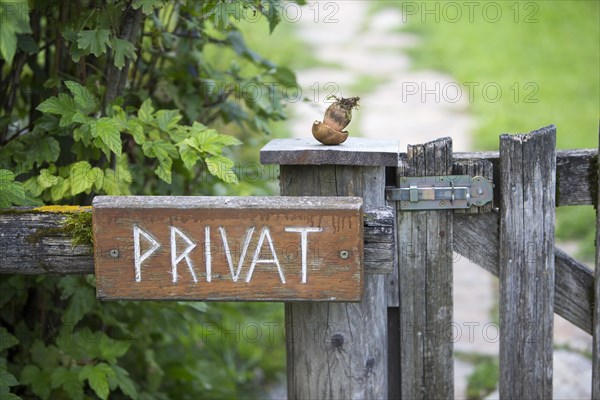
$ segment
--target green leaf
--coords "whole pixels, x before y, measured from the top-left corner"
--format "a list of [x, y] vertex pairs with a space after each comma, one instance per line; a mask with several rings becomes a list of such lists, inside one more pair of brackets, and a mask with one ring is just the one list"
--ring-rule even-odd
[[176, 147], [171, 143], [161, 139], [158, 140], [145, 142], [142, 147], [145, 155], [149, 157], [156, 158], [162, 161], [167, 159], [178, 158], [178, 153]]
[[78, 33], [78, 37], [77, 44], [79, 49], [85, 50], [92, 53], [97, 57], [98, 57], [106, 52], [106, 47], [111, 45], [110, 38], [110, 31], [105, 29], [101, 29], [97, 30], [83, 30]]
[[57, 202], [64, 199], [66, 194], [69, 193], [70, 187], [70, 179], [65, 179], [61, 177], [58, 177], [58, 183], [51, 187], [51, 198], [53, 202]]
[[101, 363], [94, 365], [88, 364], [79, 372], [79, 380], [87, 380], [93, 390], [100, 398], [105, 400], [108, 398], [109, 390], [109, 385], [108, 381], [109, 377], [115, 378], [115, 373], [107, 363]]
[[17, 47], [21, 50], [25, 52], [30, 55], [35, 54], [39, 52], [39, 48], [37, 44], [33, 38], [31, 34], [18, 34], [17, 37]]
[[47, 162], [52, 163], [57, 161], [60, 154], [60, 144], [56, 139], [50, 136], [46, 136], [32, 141], [26, 148], [27, 162], [24, 164], [33, 166], [36, 163], [38, 167]]
[[69, 175], [71, 194], [73, 196], [91, 189], [95, 181], [93, 176], [90, 173], [92, 168], [90, 164], [86, 161], [81, 161], [76, 163], [71, 164], [70, 169]]
[[117, 359], [126, 354], [130, 347], [131, 343], [123, 341], [119, 341], [111, 338], [104, 334], [99, 342], [99, 347], [101, 358], [112, 364], [117, 364]]
[[117, 365], [112, 365], [113, 371], [114, 369], [115, 375], [114, 382], [116, 383], [123, 393], [134, 400], [138, 398], [138, 393], [134, 383], [129, 376], [129, 374], [126, 370], [122, 368]]
[[51, 345], [46, 347], [41, 340], [36, 339], [30, 349], [33, 361], [42, 369], [52, 369], [58, 366], [60, 355], [57, 348]]
[[163, 161], [160, 161], [159, 165], [155, 170], [155, 172], [159, 178], [166, 182], [170, 184], [172, 181], [171, 169], [172, 165], [172, 161], [171, 159], [167, 159]]
[[84, 398], [84, 386], [83, 382], [79, 380], [79, 367], [74, 366], [69, 370], [63, 367], [58, 368], [53, 370], [51, 376], [52, 388], [56, 389], [60, 387], [63, 389], [70, 399], [76, 400], [80, 400]]
[[142, 10], [142, 11], [145, 15], [149, 15], [153, 13], [154, 8], [161, 8], [165, 5], [164, 4], [162, 0], [135, 0], [132, 5], [133, 9], [138, 10], [141, 6]]
[[1, 189], [2, 185], [8, 184], [13, 182], [15, 178], [15, 174], [12, 171], [4, 169], [0, 169], [0, 187]]
[[0, 385], [4, 385], [10, 387], [18, 385], [19, 383], [15, 377], [13, 375], [3, 368], [0, 368]]
[[114, 64], [120, 71], [125, 65], [125, 57], [134, 60], [138, 57], [135, 52], [135, 46], [130, 42], [126, 40], [115, 38], [112, 42], [112, 46], [114, 53]]
[[15, 177], [14, 173], [8, 170], [0, 169], [0, 208], [6, 208], [15, 205], [31, 205], [31, 199], [26, 195], [24, 185], [20, 182], [14, 181]]
[[295, 86], [297, 83], [297, 79], [295, 73], [290, 69], [285, 67], [277, 66], [272, 72], [272, 74], [277, 81], [282, 84], [288, 86]]
[[158, 110], [155, 115], [157, 124], [162, 131], [168, 132], [175, 127], [182, 117], [177, 110]]
[[51, 187], [55, 185], [59, 182], [59, 177], [56, 176], [51, 174], [48, 169], [42, 169], [41, 171], [40, 169], [40, 174], [37, 178], [37, 183], [42, 189], [46, 189]]
[[31, 29], [29, 25], [29, 9], [28, 2], [24, 0], [17, 0], [13, 1], [0, 3], [0, 54], [9, 65], [11, 64], [17, 48], [17, 34], [22, 33], [31, 33]]
[[101, 140], [114, 154], [119, 155], [122, 153], [122, 144], [120, 134], [120, 126], [119, 122], [107, 117], [103, 117], [91, 123], [90, 124], [91, 133], [92, 137], [99, 137]]
[[149, 99], [148, 99], [143, 102], [138, 111], [138, 118], [143, 122], [151, 124], [154, 120], [154, 118], [152, 114], [154, 111], [151, 100]]
[[19, 343], [19, 340], [14, 336], [10, 333], [4, 327], [0, 327], [0, 352], [16, 345]]
[[0, 54], [8, 64], [11, 64], [16, 51], [17, 45], [17, 37], [15, 27], [11, 22], [3, 19], [2, 24], [0, 24]]
[[92, 137], [90, 129], [90, 125], [86, 123], [79, 126], [73, 130], [73, 136], [74, 140], [82, 143], [87, 147], [89, 147], [92, 143], [93, 138]]
[[[72, 94], [74, 99], [75, 103], [84, 114], [88, 114], [94, 111], [97, 106], [96, 99], [92, 93], [86, 88], [78, 83], [74, 81], [64, 81], [65, 84]], [[84, 122], [82, 121], [75, 121], [78, 122]]]
[[235, 164], [232, 160], [222, 156], [210, 156], [205, 159], [206, 164], [210, 173], [215, 176], [219, 178], [226, 183], [238, 183], [238, 179], [232, 169]]
[[136, 143], [136, 144], [140, 145], [144, 143], [146, 139], [144, 133], [144, 129], [142, 124], [139, 120], [135, 119], [130, 119], [127, 123], [127, 132], [130, 133]]
[[199, 153], [193, 148], [185, 143], [178, 144], [179, 152], [181, 159], [188, 170], [192, 170], [192, 169], [200, 159]]
[[62, 314], [61, 319], [64, 323], [75, 325], [91, 310], [96, 302], [96, 298], [93, 289], [86, 287], [80, 287], [79, 290], [75, 291], [69, 301], [69, 303], [64, 313]]
[[270, 34], [272, 33], [281, 20], [280, 15], [278, 8], [277, 0], [266, 0], [267, 5], [268, 3], [268, 8], [263, 6], [263, 14], [268, 17]]
[[[0, 366], [0, 399], [4, 400], [5, 399], [20, 399], [19, 397], [13, 394], [9, 393], [10, 387], [18, 385], [19, 383], [13, 374], [7, 371], [4, 366]], [[12, 395], [13, 397], [8, 396]]]
[[44, 190], [44, 188], [39, 185], [38, 180], [39, 177], [33, 177], [27, 179], [24, 183], [23, 181], [23, 186], [26, 192], [29, 192], [32, 196], [37, 197], [39, 197]]
[[44, 113], [49, 113], [59, 115], [61, 116], [60, 127], [66, 127], [72, 123], [72, 119], [77, 110], [73, 98], [64, 93], [60, 93], [57, 97], [51, 97], [38, 105], [37, 110]]
[[31, 365], [26, 365], [21, 372], [20, 382], [23, 384], [30, 385], [32, 392], [43, 399], [48, 399], [50, 395], [51, 390], [51, 386], [50, 371], [44, 371], [40, 370], [37, 366]]

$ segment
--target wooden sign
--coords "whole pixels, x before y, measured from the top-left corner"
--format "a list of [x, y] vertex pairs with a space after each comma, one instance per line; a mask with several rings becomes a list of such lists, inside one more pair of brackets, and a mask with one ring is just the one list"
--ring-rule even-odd
[[251, 301], [357, 301], [361, 299], [363, 284], [363, 228], [362, 199], [345, 197], [190, 197], [136, 196], [116, 197], [98, 196], [93, 201], [93, 219], [96, 283], [98, 299], [140, 299]]

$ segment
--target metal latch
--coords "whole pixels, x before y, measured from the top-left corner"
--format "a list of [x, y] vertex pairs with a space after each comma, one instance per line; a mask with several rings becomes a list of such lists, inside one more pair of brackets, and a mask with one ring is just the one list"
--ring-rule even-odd
[[447, 176], [400, 177], [400, 188], [386, 188], [386, 200], [391, 201], [400, 201], [400, 209], [407, 210], [465, 209], [473, 206], [481, 206], [493, 200], [493, 184], [482, 176], [471, 177], [467, 175], [449, 175]]

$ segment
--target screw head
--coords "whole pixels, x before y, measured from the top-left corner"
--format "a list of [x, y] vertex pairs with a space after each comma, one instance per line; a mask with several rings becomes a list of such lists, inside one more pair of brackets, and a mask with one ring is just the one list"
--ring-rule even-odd
[[110, 256], [114, 258], [118, 258], [119, 256], [119, 251], [116, 249], [111, 249], [109, 255], [110, 253]]
[[445, 201], [440, 201], [439, 204], [442, 208], [443, 207], [446, 205]]
[[345, 250], [341, 250], [343, 251], [340, 251], [339, 256], [343, 259], [348, 259], [349, 257], [349, 252]]

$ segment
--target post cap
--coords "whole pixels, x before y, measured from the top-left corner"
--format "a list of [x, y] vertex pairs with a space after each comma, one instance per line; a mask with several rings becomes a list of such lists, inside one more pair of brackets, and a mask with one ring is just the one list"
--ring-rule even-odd
[[397, 166], [399, 158], [399, 141], [392, 139], [371, 139], [355, 137], [349, 137], [347, 141], [339, 145], [324, 145], [311, 138], [274, 139], [262, 148], [260, 152], [260, 161], [264, 164], [295, 165], [344, 165], [367, 166]]

